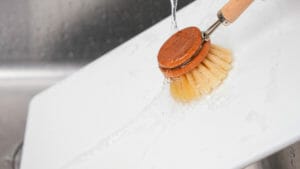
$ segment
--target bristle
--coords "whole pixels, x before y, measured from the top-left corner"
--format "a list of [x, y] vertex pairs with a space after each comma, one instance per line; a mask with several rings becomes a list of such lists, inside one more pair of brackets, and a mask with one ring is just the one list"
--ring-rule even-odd
[[194, 91], [191, 85], [186, 77], [187, 76], [183, 76], [181, 77], [182, 79], [182, 85], [184, 86], [182, 86], [184, 90], [183, 91], [185, 96], [185, 100], [187, 101], [192, 99], [195, 98], [196, 94], [196, 93], [195, 89]]
[[212, 89], [216, 88], [222, 81], [226, 77], [228, 72], [231, 68], [231, 64], [232, 60], [230, 51], [216, 45], [211, 45], [211, 48], [207, 57], [203, 60], [201, 64], [193, 70], [177, 78], [171, 78], [170, 90], [173, 97], [177, 100], [186, 102], [194, 99], [203, 95], [210, 93]]
[[198, 70], [202, 70], [201, 71], [208, 80], [209, 82], [209, 86], [210, 84], [211, 88], [214, 88], [219, 85], [221, 81], [212, 74], [203, 64], [200, 64], [198, 68]]
[[174, 98], [180, 100], [180, 95], [181, 97], [180, 90], [181, 92], [180, 85], [180, 79], [172, 79], [170, 85], [170, 91], [173, 97]]
[[203, 74], [197, 70], [197, 68], [192, 71], [193, 78], [194, 76], [195, 81], [197, 84], [198, 93], [201, 95], [205, 95], [205, 94], [209, 93], [210, 89], [207, 84], [207, 80]]
[[196, 97], [200, 94], [197, 89], [197, 84], [191, 72], [190, 72], [186, 74], [186, 79], [187, 77], [188, 82], [190, 85], [193, 91], [194, 95], [194, 97]]
[[231, 58], [232, 54], [231, 51], [216, 45], [213, 45], [212, 43], [210, 51], [208, 52], [216, 56], [218, 56], [223, 60], [228, 63], [231, 63], [232, 61], [232, 56]]
[[221, 51], [222, 51], [223, 55], [224, 54], [232, 55], [232, 52], [229, 50], [220, 46], [213, 44], [211, 44], [211, 49], [215, 50], [214, 49]]
[[227, 62], [226, 62], [219, 57], [214, 55], [210, 53], [209, 53], [207, 57], [208, 60], [209, 58], [209, 60], [217, 65], [224, 70], [227, 71], [231, 69], [231, 65]]
[[206, 66], [213, 75], [217, 77], [216, 78], [223, 80], [226, 76], [226, 72], [215, 64], [207, 59], [205, 59], [202, 63]]

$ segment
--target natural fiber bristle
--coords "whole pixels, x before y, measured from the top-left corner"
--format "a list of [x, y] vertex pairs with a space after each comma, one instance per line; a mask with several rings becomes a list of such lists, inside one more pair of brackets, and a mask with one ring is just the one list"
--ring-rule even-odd
[[180, 101], [187, 102], [197, 98], [204, 95], [208, 94], [215, 88], [220, 85], [222, 81], [226, 78], [228, 72], [231, 68], [232, 57], [232, 53], [228, 50], [218, 46], [212, 44], [207, 56], [200, 65], [191, 71], [179, 77], [175, 78], [171, 78], [170, 87], [171, 94], [175, 99]]

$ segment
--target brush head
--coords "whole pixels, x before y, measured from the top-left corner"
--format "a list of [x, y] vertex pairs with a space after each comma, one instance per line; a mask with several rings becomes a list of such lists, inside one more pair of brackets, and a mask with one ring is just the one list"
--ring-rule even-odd
[[204, 60], [207, 55], [210, 48], [210, 41], [205, 41], [203, 40], [201, 31], [196, 27], [189, 27], [179, 31], [170, 37], [162, 46], [158, 54], [158, 60], [159, 66], [164, 75], [169, 78], [178, 77], [192, 70], [200, 64]]

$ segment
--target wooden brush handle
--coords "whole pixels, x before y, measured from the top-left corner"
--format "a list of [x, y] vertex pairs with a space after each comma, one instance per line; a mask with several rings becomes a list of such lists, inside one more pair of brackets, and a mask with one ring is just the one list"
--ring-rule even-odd
[[226, 21], [233, 23], [247, 8], [254, 0], [229, 0], [229, 2], [225, 4], [221, 10], [220, 11]]

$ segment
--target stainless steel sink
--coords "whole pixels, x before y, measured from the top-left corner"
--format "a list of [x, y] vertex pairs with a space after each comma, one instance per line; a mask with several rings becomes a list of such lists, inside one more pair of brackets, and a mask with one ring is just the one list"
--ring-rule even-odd
[[[101, 55], [115, 47], [169, 15], [170, 11], [169, 0], [154, 1], [136, 0], [50, 0], [43, 1], [37, 0], [1, 0], [0, 3], [0, 169], [11, 169], [15, 159], [19, 157], [17, 153], [21, 151], [21, 144], [23, 139], [25, 128], [28, 104], [33, 95], [55, 83]], [[248, 167], [247, 169], [300, 169], [300, 142], [288, 147], [281, 151]], [[193, 0], [179, 0], [179, 7], [181, 8]]]

